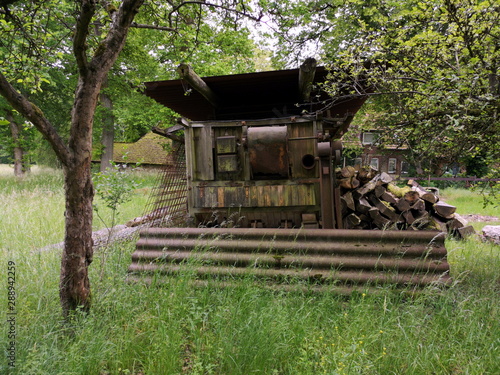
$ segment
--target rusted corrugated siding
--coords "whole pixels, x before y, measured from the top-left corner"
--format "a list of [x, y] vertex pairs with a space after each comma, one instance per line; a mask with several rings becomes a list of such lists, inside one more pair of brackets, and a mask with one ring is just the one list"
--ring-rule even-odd
[[202, 279], [216, 277], [220, 279], [248, 275], [277, 280], [305, 280], [323, 284], [339, 283], [349, 285], [363, 284], [367, 283], [372, 285], [389, 284], [400, 286], [423, 287], [434, 283], [447, 284], [450, 280], [443, 233], [437, 232], [372, 231], [309, 229], [261, 229], [239, 228], [233, 229], [211, 228], [151, 228], [141, 232], [129, 271], [144, 275], [154, 273], [174, 276], [189, 269]]

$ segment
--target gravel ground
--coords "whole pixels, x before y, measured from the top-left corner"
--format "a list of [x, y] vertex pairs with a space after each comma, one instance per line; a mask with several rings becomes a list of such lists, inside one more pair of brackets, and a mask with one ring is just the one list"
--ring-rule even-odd
[[464, 215], [459, 215], [468, 221], [473, 222], [485, 222], [496, 221], [500, 221], [500, 218], [492, 216], [481, 215], [477, 214], [468, 214]]

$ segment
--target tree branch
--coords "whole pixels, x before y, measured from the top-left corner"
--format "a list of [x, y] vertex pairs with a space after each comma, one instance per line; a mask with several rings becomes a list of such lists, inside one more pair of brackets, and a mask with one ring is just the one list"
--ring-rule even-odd
[[80, 13], [77, 19], [76, 29], [75, 34], [73, 41], [73, 49], [76, 60], [81, 76], [86, 75], [87, 71], [88, 61], [86, 53], [87, 49], [86, 41], [89, 31], [89, 26], [91, 22], [93, 16], [95, 12], [95, 2], [92, 0], [83, 0]]
[[105, 39], [100, 44], [97, 49], [91, 62], [91, 65], [98, 70], [107, 72], [115, 62], [117, 57], [122, 50], [126, 40], [127, 34], [135, 16], [138, 12], [145, 0], [124, 0], [113, 19], [110, 29]]
[[131, 27], [135, 28], [150, 29], [158, 30], [163, 31], [177, 32], [178, 31], [174, 28], [163, 26], [148, 25], [144, 24], [139, 24], [135, 22], [134, 21], [131, 25]]
[[0, 72], [0, 93], [11, 105], [15, 109], [19, 112], [37, 128], [44, 137], [51, 145], [61, 163], [65, 165], [68, 165], [70, 161], [68, 148], [53, 126], [44, 115], [41, 110], [27, 99], [12, 86], [7, 80], [4, 75]]
[[0, 0], [0, 7], [5, 8], [3, 7], [7, 7], [7, 6], [12, 4], [18, 1], [19, 0]]
[[246, 11], [238, 11], [220, 4], [216, 4], [207, 2], [205, 0], [201, 0], [199, 1], [185, 1], [173, 8], [169, 14], [169, 18], [171, 17], [173, 13], [174, 13], [184, 6], [191, 4], [201, 5], [205, 6], [209, 6], [217, 8], [243, 16], [257, 22], [261, 21], [263, 15], [259, 15], [259, 17], [256, 17], [247, 13]]

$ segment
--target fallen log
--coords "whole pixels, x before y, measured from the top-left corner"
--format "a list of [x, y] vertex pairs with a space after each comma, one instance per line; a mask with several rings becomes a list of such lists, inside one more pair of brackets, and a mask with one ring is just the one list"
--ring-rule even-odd
[[377, 208], [373, 207], [369, 210], [369, 214], [373, 222], [378, 228], [379, 229], [386, 229], [392, 224], [390, 220], [382, 216]]
[[456, 210], [456, 207], [448, 204], [442, 201], [439, 201], [433, 205], [433, 208], [437, 215], [438, 215], [443, 218], [450, 219], [452, 219], [454, 214]]
[[356, 203], [356, 211], [357, 211], [361, 213], [368, 214], [369, 211], [372, 207], [368, 201], [368, 200], [364, 198], [360, 198]]
[[470, 225], [464, 227], [456, 229], [456, 237], [458, 237], [460, 239], [464, 239], [476, 233], [474, 227]]
[[404, 198], [400, 198], [397, 200], [396, 207], [397, 209], [402, 212], [408, 211], [410, 208], [411, 207], [409, 202], [405, 199]]
[[345, 203], [346, 208], [351, 209], [349, 210], [355, 211], [356, 209], [355, 203], [351, 192], [347, 192], [341, 197], [341, 201]]
[[373, 193], [368, 195], [368, 199], [372, 204], [374, 206], [378, 209], [380, 213], [390, 220], [393, 223], [397, 222], [398, 220], [399, 215], [398, 215], [381, 201], [377, 198], [375, 194], [374, 195]]
[[386, 191], [381, 195], [379, 197], [380, 199], [393, 205], [395, 205], [399, 202], [398, 201], [394, 195], [387, 191]]
[[411, 206], [420, 199], [420, 197], [418, 193], [414, 191], [408, 191], [408, 192], [404, 194], [404, 198], [410, 205]]
[[370, 181], [371, 180], [378, 175], [378, 171], [370, 167], [360, 167], [358, 170], [357, 177], [360, 181], [363, 184]]
[[427, 190], [426, 190], [417, 182], [413, 180], [409, 180], [407, 184], [411, 189], [419, 194], [420, 198], [432, 204], [436, 203], [439, 200], [435, 194]]
[[455, 213], [453, 216], [453, 218], [449, 220], [446, 224], [447, 228], [448, 231], [451, 232], [460, 228], [462, 228], [468, 226], [468, 221], [459, 215]]
[[361, 219], [356, 214], [352, 213], [347, 216], [346, 216], [344, 220], [345, 220], [344, 226], [347, 228], [351, 228], [352, 229], [358, 227], [361, 223]]

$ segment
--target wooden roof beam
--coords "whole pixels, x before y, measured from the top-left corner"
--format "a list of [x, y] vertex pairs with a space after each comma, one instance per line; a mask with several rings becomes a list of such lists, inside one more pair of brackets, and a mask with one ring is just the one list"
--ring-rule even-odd
[[299, 89], [300, 99], [304, 102], [310, 102], [310, 96], [315, 75], [316, 70], [317, 62], [314, 58], [307, 58], [304, 62], [300, 67], [299, 72]]
[[215, 108], [217, 108], [220, 102], [219, 98], [205, 82], [202, 78], [198, 76], [190, 66], [186, 64], [182, 64], [176, 69], [181, 79], [187, 82], [193, 88], [197, 91]]

